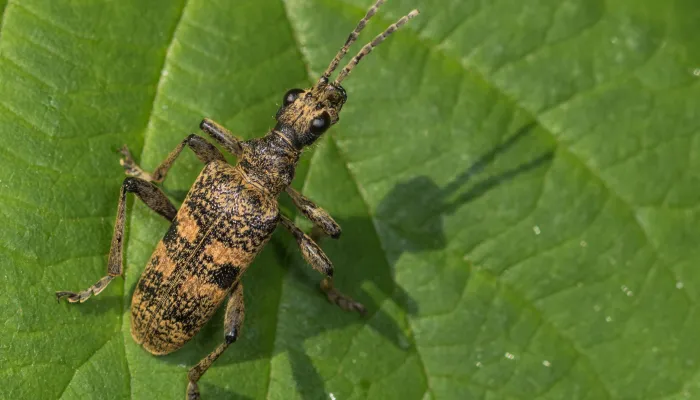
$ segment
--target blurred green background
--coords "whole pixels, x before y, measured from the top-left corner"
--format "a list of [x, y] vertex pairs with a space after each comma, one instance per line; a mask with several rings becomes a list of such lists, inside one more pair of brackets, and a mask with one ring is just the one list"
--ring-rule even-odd
[[[280, 231], [244, 277], [247, 313], [242, 337], [199, 382], [204, 399], [700, 399], [699, 229], [700, 217], [700, 4], [695, 0], [389, 0], [352, 51], [414, 7], [423, 13], [364, 60], [344, 83], [349, 97], [339, 123], [303, 157], [294, 185], [333, 214], [345, 229], [341, 240], [321, 243], [336, 265], [337, 287], [364, 302], [370, 312], [365, 319], [332, 307], [316, 289], [321, 277], [304, 264], [290, 235]], [[274, 125], [273, 117], [286, 89], [311, 85], [323, 70], [372, 0], [121, 0], [0, 0], [0, 302], [0, 399], [168, 399], [184, 397], [187, 370], [223, 340], [221, 312], [184, 350], [156, 359], [134, 344], [129, 333], [129, 296], [151, 252], [168, 224], [137, 201], [129, 201], [126, 273], [99, 296], [82, 305], [56, 304], [54, 290], [82, 290], [104, 275], [122, 173], [117, 148], [126, 143], [144, 167], [151, 169], [207, 115], [246, 139], [261, 135]], [[187, 150], [167, 178], [164, 191], [178, 204], [202, 166]], [[296, 215], [285, 199], [283, 212]]]

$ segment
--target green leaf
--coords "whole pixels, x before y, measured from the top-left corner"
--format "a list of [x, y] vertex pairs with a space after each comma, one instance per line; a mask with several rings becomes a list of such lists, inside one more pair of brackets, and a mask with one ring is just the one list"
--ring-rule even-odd
[[[700, 91], [700, 7], [695, 0], [540, 0], [536, 1], [394, 0], [385, 5], [359, 40], [363, 43], [415, 6], [423, 13], [367, 57], [344, 83], [350, 97], [339, 123], [303, 159], [294, 185], [333, 214], [345, 230], [340, 240], [321, 243], [335, 265], [338, 288], [364, 302], [370, 313], [365, 319], [330, 306], [316, 286], [321, 278], [305, 265], [289, 235], [279, 231], [244, 277], [247, 317], [241, 337], [200, 380], [203, 398], [542, 399], [680, 399], [700, 397], [700, 314], [696, 305], [700, 291]], [[314, 83], [371, 0], [143, 1], [0, 0], [0, 229], [2, 284], [0, 294], [0, 397], [11, 399], [183, 398], [189, 369], [223, 340], [221, 312], [180, 352], [154, 358], [129, 337], [129, 296], [150, 254], [168, 224], [137, 201], [129, 200], [126, 278], [118, 278], [99, 296], [79, 305], [55, 303], [54, 290], [83, 290], [104, 275], [122, 173], [117, 148], [126, 143], [144, 167], [151, 170], [207, 115], [246, 139], [266, 133], [285, 90]], [[186, 150], [163, 186], [174, 201], [181, 201], [202, 165]], [[296, 213], [286, 200], [282, 211]]]

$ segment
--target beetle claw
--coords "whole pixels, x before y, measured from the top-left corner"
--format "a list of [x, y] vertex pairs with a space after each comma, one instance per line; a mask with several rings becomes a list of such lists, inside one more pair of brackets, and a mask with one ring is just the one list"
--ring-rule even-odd
[[198, 400], [200, 399], [200, 395], [197, 383], [191, 382], [191, 380], [188, 384], [187, 391], [187, 400]]

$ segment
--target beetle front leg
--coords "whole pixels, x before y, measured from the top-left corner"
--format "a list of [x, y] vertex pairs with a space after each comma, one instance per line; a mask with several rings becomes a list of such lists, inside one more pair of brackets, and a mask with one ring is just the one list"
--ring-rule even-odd
[[205, 118], [200, 122], [200, 129], [210, 135], [212, 138], [229, 152], [237, 157], [241, 156], [243, 152], [242, 141], [234, 136], [231, 132], [211, 119]]
[[321, 283], [321, 289], [326, 294], [329, 301], [337, 305], [342, 309], [348, 311], [356, 311], [363, 315], [367, 312], [362, 304], [343, 294], [335, 288], [332, 280], [333, 274], [333, 266], [331, 262], [319, 246], [307, 235], [294, 225], [292, 221], [285, 216], [281, 216], [280, 223], [293, 234], [299, 246], [304, 259], [316, 270], [327, 276]]
[[245, 314], [243, 290], [242, 282], [239, 281], [235, 286], [228, 301], [226, 311], [224, 329], [225, 329], [224, 336], [225, 341], [206, 357], [188, 372], [188, 377], [187, 400], [196, 400], [200, 398], [199, 388], [197, 382], [208, 369], [221, 355], [229, 346], [237, 340], [244, 320]]
[[309, 199], [290, 187], [287, 187], [286, 191], [291, 198], [295, 205], [315, 226], [319, 228], [327, 235], [334, 239], [340, 238], [341, 232], [341, 228], [330, 215], [330, 214]]
[[120, 151], [124, 157], [120, 161], [127, 175], [143, 179], [150, 182], [161, 183], [165, 178], [170, 168], [185, 146], [188, 146], [195, 154], [199, 160], [205, 164], [215, 160], [225, 160], [220, 151], [214, 146], [203, 138], [194, 134], [190, 134], [180, 143], [176, 147], [154, 171], [153, 173], [148, 173], [136, 164], [127, 147], [123, 146]]
[[60, 291], [56, 292], [58, 300], [65, 297], [70, 303], [83, 302], [93, 295], [99, 294], [111, 281], [115, 277], [123, 274], [123, 241], [126, 210], [126, 194], [130, 192], [135, 194], [150, 208], [170, 221], [175, 218], [177, 210], [159, 188], [145, 180], [133, 177], [126, 177], [121, 187], [117, 213], [111, 245], [108, 259], [107, 274], [91, 287], [81, 292]]

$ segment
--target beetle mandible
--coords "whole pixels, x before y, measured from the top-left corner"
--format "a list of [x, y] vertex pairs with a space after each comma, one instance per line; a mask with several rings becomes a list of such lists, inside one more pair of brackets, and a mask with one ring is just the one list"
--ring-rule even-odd
[[[57, 299], [66, 298], [70, 303], [83, 302], [102, 291], [114, 278], [123, 274], [123, 244], [127, 193], [133, 193], [150, 208], [172, 222], [170, 228], [155, 249], [133, 293], [131, 308], [131, 333], [135, 341], [153, 355], [164, 355], [179, 349], [197, 333], [227, 296], [224, 329], [224, 342], [188, 372], [187, 399], [199, 399], [198, 381], [211, 365], [239, 336], [244, 318], [243, 288], [240, 278], [270, 237], [277, 226], [282, 225], [295, 236], [305, 261], [325, 276], [320, 285], [329, 300], [343, 309], [365, 314], [364, 306], [334, 288], [332, 263], [313, 240], [279, 212], [277, 197], [285, 190], [300, 211], [328, 236], [338, 238], [342, 230], [327, 212], [290, 187], [301, 152], [339, 120], [339, 114], [348, 97], [341, 83], [358, 63], [387, 37], [419, 13], [416, 9], [401, 18], [363, 47], [340, 72], [333, 82], [329, 78], [368, 21], [386, 0], [377, 0], [358, 24], [315, 85], [308, 89], [293, 89], [284, 94], [283, 103], [276, 115], [277, 125], [263, 137], [242, 141], [216, 122], [204, 118], [199, 128], [208, 134], [223, 148], [237, 157], [236, 166], [228, 164], [219, 150], [201, 137], [193, 134], [185, 138], [151, 174], [136, 165], [126, 146], [121, 151], [124, 157], [120, 161], [127, 175], [120, 189], [116, 219], [107, 265], [107, 275], [82, 292], [56, 291]], [[187, 145], [205, 165], [178, 211], [155, 183], [161, 183], [173, 163]]]

